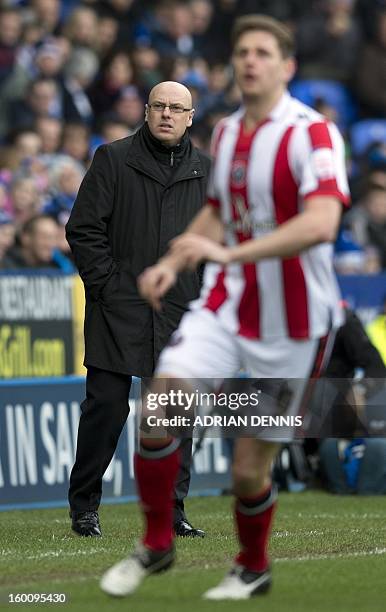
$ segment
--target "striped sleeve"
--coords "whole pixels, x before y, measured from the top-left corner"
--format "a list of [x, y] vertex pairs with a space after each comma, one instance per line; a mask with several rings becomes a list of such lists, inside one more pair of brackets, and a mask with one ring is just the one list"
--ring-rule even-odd
[[345, 162], [345, 153], [343, 139], [335, 125], [326, 121], [318, 121], [294, 130], [294, 137], [291, 144], [293, 163], [299, 184], [299, 193], [305, 200], [315, 196], [329, 196], [336, 197], [345, 205], [349, 205], [350, 197]]

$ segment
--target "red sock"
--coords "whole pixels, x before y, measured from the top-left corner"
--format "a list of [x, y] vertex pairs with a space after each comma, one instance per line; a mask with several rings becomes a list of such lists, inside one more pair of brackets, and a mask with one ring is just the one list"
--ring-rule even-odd
[[164, 550], [170, 547], [174, 538], [173, 529], [174, 487], [180, 461], [178, 448], [159, 458], [152, 458], [153, 451], [148, 451], [146, 458], [136, 452], [134, 460], [137, 486], [146, 523], [146, 528], [143, 540], [144, 545], [154, 550]]
[[269, 563], [267, 550], [269, 537], [274, 513], [276, 496], [270, 488], [255, 498], [244, 498], [236, 500], [235, 511], [235, 517], [241, 550], [234, 561], [252, 571], [259, 572], [263, 571], [268, 567]]

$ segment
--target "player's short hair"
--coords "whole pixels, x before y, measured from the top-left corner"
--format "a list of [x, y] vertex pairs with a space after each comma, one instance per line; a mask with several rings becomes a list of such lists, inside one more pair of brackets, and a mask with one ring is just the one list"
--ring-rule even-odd
[[293, 35], [289, 28], [279, 21], [269, 16], [257, 14], [251, 14], [239, 17], [235, 20], [231, 35], [232, 50], [233, 48], [233, 51], [240, 38], [245, 32], [252, 31], [262, 31], [270, 33], [277, 41], [283, 57], [285, 58], [292, 57], [295, 53], [295, 44]]

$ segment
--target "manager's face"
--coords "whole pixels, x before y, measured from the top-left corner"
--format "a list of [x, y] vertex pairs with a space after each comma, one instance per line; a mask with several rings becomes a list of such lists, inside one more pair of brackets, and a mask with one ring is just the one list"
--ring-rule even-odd
[[158, 85], [150, 92], [148, 104], [146, 106], [145, 118], [152, 134], [156, 138], [166, 146], [174, 146], [179, 143], [187, 128], [191, 126], [194, 112], [192, 108], [192, 102], [191, 95], [188, 89], [179, 83], [175, 82], [166, 82]]

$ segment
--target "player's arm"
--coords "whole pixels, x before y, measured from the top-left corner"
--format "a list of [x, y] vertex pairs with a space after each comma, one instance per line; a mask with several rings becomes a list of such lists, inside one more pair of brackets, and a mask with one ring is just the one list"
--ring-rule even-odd
[[185, 262], [188, 267], [193, 268], [202, 260], [208, 260], [222, 264], [255, 262], [263, 259], [276, 257], [287, 258], [297, 255], [304, 250], [320, 243], [334, 241], [341, 215], [341, 204], [338, 198], [330, 196], [315, 196], [307, 200], [303, 211], [281, 225], [271, 233], [258, 239], [251, 239], [233, 247], [224, 247], [209, 240], [192, 234], [183, 235], [173, 242], [172, 254], [175, 252]]
[[321, 243], [334, 241], [339, 225], [341, 215], [342, 205], [336, 197], [328, 196], [316, 196], [307, 200], [303, 211], [278, 227], [272, 233], [257, 239], [250, 240], [229, 249], [228, 263], [237, 262], [252, 262], [272, 257], [289, 258], [297, 255], [304, 250]]

